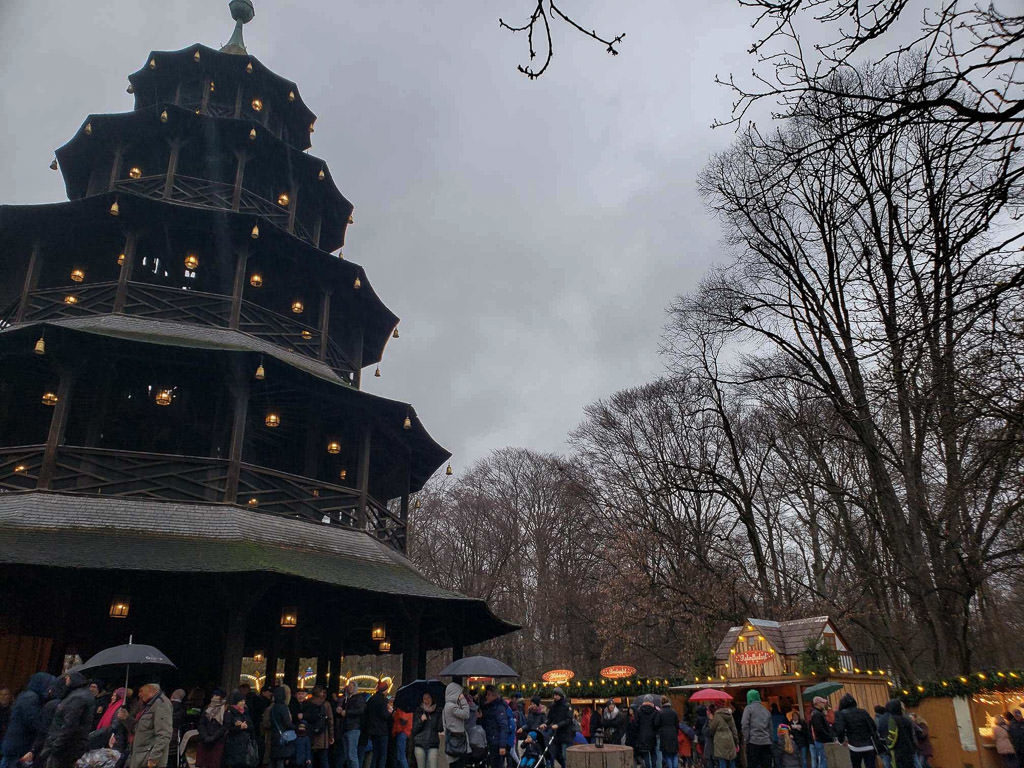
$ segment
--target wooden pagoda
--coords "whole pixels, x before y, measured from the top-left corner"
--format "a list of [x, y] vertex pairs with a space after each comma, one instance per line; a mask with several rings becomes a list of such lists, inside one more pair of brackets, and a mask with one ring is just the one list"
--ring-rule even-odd
[[69, 203], [0, 207], [0, 660], [19, 667], [58, 670], [67, 651], [84, 655], [134, 637], [164, 649], [188, 680], [236, 685], [242, 655], [264, 653], [269, 674], [285, 659], [285, 680], [295, 683], [299, 657], [317, 656], [322, 679], [343, 654], [402, 652], [405, 674], [423, 677], [426, 648], [461, 647], [514, 629], [492, 615], [485, 604], [439, 588], [420, 576], [404, 557], [409, 499], [450, 456], [430, 437], [411, 406], [361, 392], [361, 371], [378, 363], [399, 321], [378, 298], [363, 268], [340, 255], [353, 210], [323, 160], [307, 153], [315, 119], [295, 84], [273, 73], [245, 50], [240, 25], [253, 17], [249, 0], [232, 0], [237, 33], [221, 51], [197, 44], [176, 52], [153, 52], [130, 80], [133, 112], [89, 116], [53, 161], [64, 177]]

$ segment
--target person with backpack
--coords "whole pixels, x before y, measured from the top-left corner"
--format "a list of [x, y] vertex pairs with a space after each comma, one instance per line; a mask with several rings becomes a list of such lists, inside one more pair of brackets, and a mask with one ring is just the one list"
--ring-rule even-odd
[[914, 726], [914, 733], [917, 750], [916, 755], [916, 762], [919, 768], [930, 768], [930, 762], [933, 756], [933, 747], [930, 740], [930, 736], [927, 722], [920, 715], [913, 713], [910, 718]]
[[778, 751], [777, 764], [778, 768], [803, 768], [802, 756], [794, 738], [791, 724], [787, 722], [778, 725], [776, 731], [776, 738], [778, 746]]
[[313, 768], [330, 768], [329, 761], [330, 748], [335, 741], [333, 716], [327, 701], [326, 689], [321, 686], [315, 686], [312, 691], [312, 695], [301, 704], [302, 721], [306, 724], [311, 748]]
[[274, 702], [268, 710], [268, 729], [270, 764], [271, 768], [285, 768], [286, 762], [294, 758], [296, 749], [295, 742], [297, 737], [289, 706], [291, 698], [291, 692], [288, 685], [279, 685], [274, 690]]
[[889, 753], [891, 762], [894, 768], [915, 768], [916, 745], [913, 732], [913, 723], [905, 716], [902, 702], [897, 699], [891, 699], [886, 706], [886, 712], [880, 719], [878, 731], [881, 743]]
[[878, 740], [875, 722], [867, 711], [858, 707], [855, 698], [847, 692], [840, 700], [838, 712], [835, 719], [834, 730], [836, 738], [841, 742], [846, 741], [849, 750], [852, 768], [875, 768], [875, 757], [878, 746]]

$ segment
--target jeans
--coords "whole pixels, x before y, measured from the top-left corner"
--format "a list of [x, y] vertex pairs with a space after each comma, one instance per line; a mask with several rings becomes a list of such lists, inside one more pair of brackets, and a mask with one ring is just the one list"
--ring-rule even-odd
[[566, 745], [557, 740], [557, 738], [553, 735], [548, 737], [552, 739], [550, 750], [555, 761], [564, 768], [566, 767], [565, 756], [565, 751]]
[[359, 748], [360, 730], [356, 729], [343, 732], [343, 736], [346, 764], [346, 768], [361, 768], [361, 764]]
[[728, 760], [724, 758], [717, 758], [718, 768], [735, 768], [736, 764], [736, 760]]
[[407, 756], [407, 751], [408, 735], [403, 732], [399, 732], [395, 738], [395, 761], [398, 768], [409, 768]]
[[375, 735], [370, 737], [372, 745], [372, 755], [370, 768], [387, 768], [388, 736], [384, 735]]
[[438, 760], [439, 748], [435, 747], [428, 748], [414, 746], [414, 755], [417, 768], [438, 768]]
[[648, 751], [637, 752], [636, 756], [643, 768], [657, 768], [654, 764], [654, 754]]
[[827, 764], [825, 754], [825, 744], [822, 742], [815, 741], [810, 744], [811, 756], [811, 768], [827, 768]]
[[[804, 746], [802, 747], [798, 747], [799, 752], [801, 761], [801, 768], [810, 768], [809, 763], [809, 746]], [[885, 768], [890, 768], [887, 763]]]
[[679, 758], [678, 754], [673, 754], [663, 753], [663, 759], [665, 763], [666, 768], [678, 768], [679, 762]]
[[888, 750], [883, 750], [881, 754], [882, 759], [884, 768], [892, 768], [892, 761], [891, 756]]

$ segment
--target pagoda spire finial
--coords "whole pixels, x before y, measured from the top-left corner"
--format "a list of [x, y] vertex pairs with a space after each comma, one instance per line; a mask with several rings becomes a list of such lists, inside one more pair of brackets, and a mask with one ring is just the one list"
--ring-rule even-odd
[[251, 0], [231, 0], [228, 4], [232, 17], [236, 23], [234, 31], [229, 41], [221, 48], [221, 52], [243, 55], [248, 54], [243, 39], [242, 26], [254, 18], [254, 8]]

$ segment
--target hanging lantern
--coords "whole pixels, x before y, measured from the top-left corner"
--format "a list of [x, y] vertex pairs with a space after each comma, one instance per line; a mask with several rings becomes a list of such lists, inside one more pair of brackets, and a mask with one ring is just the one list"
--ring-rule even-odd
[[354, 219], [352, 215], [350, 214], [348, 218], [348, 224], [354, 224]]
[[135, 90], [134, 91], [134, 87], [132, 84], [128, 84], [130, 85], [126, 88], [126, 92], [129, 94], [134, 94]]
[[[325, 172], [323, 168], [321, 168], [318, 173], [318, 180], [322, 181], [324, 180], [326, 175]], [[55, 160], [54, 163], [56, 162]]]
[[340, 479], [342, 480], [346, 480], [347, 478], [347, 469], [341, 469], [339, 475]]
[[354, 281], [353, 286], [354, 290], [360, 290], [361, 286], [361, 280], [359, 276], [357, 275]]
[[291, 606], [282, 609], [280, 625], [285, 628], [293, 628], [297, 626], [297, 619], [298, 611], [297, 607]]
[[314, 133], [314, 124], [310, 122], [308, 130], [310, 134]]
[[397, 327], [394, 328], [392, 336], [395, 340], [400, 338], [399, 331]]
[[260, 233], [259, 232], [258, 225], [254, 225], [254, 226], [251, 231], [251, 238], [254, 239], [258, 239]]
[[371, 629], [371, 639], [375, 641], [381, 641], [385, 640], [387, 636], [386, 625], [383, 621], [378, 622], [373, 622]]
[[136, 166], [134, 166], [129, 169], [129, 177], [132, 179], [137, 179], [141, 178], [142, 174], [142, 169]]
[[270, 428], [276, 428], [280, 426], [281, 421], [279, 415], [273, 412], [266, 414], [265, 421], [265, 425]]
[[258, 97], [257, 97], [252, 100], [251, 105], [253, 110], [257, 112], [261, 112], [263, 108], [263, 104], [262, 100]]
[[211, 93], [215, 92], [215, 85], [214, 81], [211, 80], [209, 90]]
[[109, 617], [114, 618], [123, 619], [128, 617], [130, 609], [130, 598], [127, 596], [114, 596], [111, 601], [109, 608]]
[[265, 371], [264, 367], [262, 363], [260, 363], [257, 368], [255, 372], [254, 378], [261, 381], [265, 379]]
[[340, 443], [336, 441], [330, 441], [327, 446], [327, 452], [330, 454], [339, 454], [341, 449]]
[[59, 399], [57, 395], [53, 392], [47, 391], [42, 396], [41, 400], [42, 404], [46, 405], [51, 407], [56, 405]]
[[313, 336], [312, 332], [303, 328], [300, 335], [305, 340], [311, 340]]
[[91, 136], [93, 130], [90, 122], [85, 125], [84, 130], [85, 135], [90, 136]]
[[290, 196], [286, 193], [281, 193], [277, 200], [278, 204], [283, 207], [287, 207], [290, 202]]
[[304, 303], [300, 300], [294, 300], [291, 306], [291, 311], [296, 314], [301, 314], [304, 310]]
[[201, 59], [201, 58], [199, 50], [196, 50], [193, 57], [194, 62], [199, 63]]
[[253, 72], [253, 67], [251, 62], [248, 62], [246, 66], [246, 73], [248, 74], [252, 74]]
[[49, 166], [51, 170], [56, 171], [57, 171], [59, 167], [56, 159], [54, 159]]
[[417, 510], [421, 509], [422, 505], [421, 500], [417, 498], [414, 505], [414, 509]]
[[403, 430], [409, 430], [412, 428], [412, 424], [411, 419], [409, 415], [407, 415], [404, 420], [403, 425]]
[[83, 269], [79, 268], [76, 268], [71, 271], [70, 275], [70, 279], [74, 282], [79, 283], [83, 282], [85, 277], [85, 273]]
[[73, 294], [65, 295], [64, 303], [68, 305], [72, 305], [77, 304], [79, 300], [77, 296]]
[[165, 407], [171, 405], [172, 401], [172, 394], [171, 390], [164, 389], [158, 391], [154, 398], [156, 405]]
[[42, 335], [37, 341], [34, 346], [34, 353], [37, 355], [45, 355], [45, 340]]
[[250, 497], [247, 502], [247, 506], [251, 507], [255, 507], [258, 506], [258, 499], [254, 497]]
[[169, 118], [168, 114], [166, 110], [163, 110], [160, 114], [159, 118], [161, 123], [167, 123]]
[[453, 470], [451, 465], [450, 462], [447, 466], [445, 474], [449, 476], [453, 475]]
[[294, 91], [290, 90], [288, 94], [288, 101], [293, 103], [296, 97]]
[[379, 365], [378, 365], [375, 370], [374, 376], [377, 378], [380, 378], [382, 374]]
[[258, 288], [262, 286], [263, 282], [263, 279], [260, 273], [253, 273], [250, 277], [249, 281], [251, 286]]
[[110, 207], [109, 210], [110, 215], [115, 216], [119, 216], [120, 211], [118, 202], [115, 198], [115, 200]]
[[155, 59], [156, 58], [151, 58], [148, 65], [151, 70], [155, 69], [157, 65]]
[[384, 640], [379, 643], [379, 651], [382, 653], [390, 653], [391, 649], [391, 642], [387, 640]]
[[257, 135], [256, 129], [252, 128], [250, 131], [249, 135], [249, 139], [251, 140], [255, 140]]
[[118, 256], [116, 261], [118, 266], [123, 266], [123, 265], [125, 261], [125, 255], [122, 251]]
[[22, 474], [22, 475], [27, 473], [27, 465], [19, 464], [14, 467], [15, 474]]
[[193, 271], [197, 269], [199, 265], [199, 259], [195, 253], [190, 252], [186, 256], [184, 260], [184, 264], [187, 270]]

